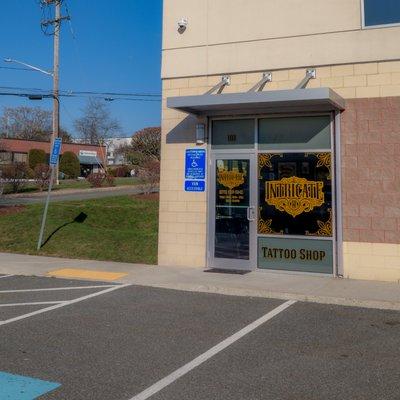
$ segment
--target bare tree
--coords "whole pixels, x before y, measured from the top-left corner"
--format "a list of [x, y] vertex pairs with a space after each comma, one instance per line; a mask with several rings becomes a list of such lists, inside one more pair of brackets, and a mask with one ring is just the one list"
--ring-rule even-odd
[[38, 107], [29, 107], [21, 106], [19, 107], [8, 107], [4, 108], [3, 114], [0, 120], [0, 130], [4, 136], [22, 139], [39, 140], [48, 140], [51, 134], [52, 128], [52, 114], [50, 111], [44, 110]]
[[[35, 140], [49, 141], [52, 133], [52, 112], [38, 107], [29, 107], [21, 106], [19, 107], [8, 107], [4, 108], [3, 114], [0, 120], [0, 133], [2, 137], [7, 137], [20, 139]], [[61, 128], [60, 131], [60, 137], [62, 137], [64, 141], [71, 141], [71, 135], [66, 130]]]
[[105, 139], [113, 136], [121, 129], [119, 122], [112, 117], [110, 111], [105, 103], [101, 99], [93, 98], [89, 98], [85, 107], [82, 111], [83, 113], [82, 117], [76, 120], [74, 124], [75, 128], [85, 142], [92, 144], [99, 144]]
[[161, 144], [161, 127], [148, 127], [143, 129], [136, 132], [132, 137], [131, 147], [134, 152], [139, 152], [145, 155], [148, 159], [160, 160]]
[[126, 160], [132, 164], [139, 166], [153, 160], [160, 161], [161, 143], [161, 127], [146, 127], [134, 133], [130, 144], [120, 146], [115, 151], [116, 153], [123, 154]]

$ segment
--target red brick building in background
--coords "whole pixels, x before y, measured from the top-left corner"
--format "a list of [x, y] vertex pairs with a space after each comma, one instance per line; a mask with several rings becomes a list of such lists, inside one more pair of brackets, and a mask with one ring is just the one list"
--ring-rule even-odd
[[[8, 164], [14, 162], [28, 162], [28, 152], [33, 149], [39, 149], [44, 150], [48, 155], [50, 152], [50, 142], [8, 138], [0, 138], [0, 164]], [[73, 152], [79, 159], [82, 169], [91, 170], [96, 169], [99, 165], [106, 166], [107, 158], [106, 146], [77, 143], [63, 143], [61, 153], [62, 154], [66, 152]]]

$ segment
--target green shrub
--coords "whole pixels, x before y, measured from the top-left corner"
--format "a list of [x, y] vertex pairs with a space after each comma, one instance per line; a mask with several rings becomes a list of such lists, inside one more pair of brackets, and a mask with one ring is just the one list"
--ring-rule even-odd
[[31, 149], [28, 154], [28, 162], [29, 166], [33, 171], [37, 165], [42, 164], [46, 164], [47, 162], [47, 156], [45, 151], [41, 149]]
[[78, 158], [75, 153], [71, 152], [66, 152], [61, 155], [59, 167], [59, 171], [65, 174], [68, 178], [75, 179], [80, 175], [80, 163]]
[[111, 167], [110, 166], [107, 170], [108, 175], [113, 176], [111, 177], [116, 177], [116, 169]]

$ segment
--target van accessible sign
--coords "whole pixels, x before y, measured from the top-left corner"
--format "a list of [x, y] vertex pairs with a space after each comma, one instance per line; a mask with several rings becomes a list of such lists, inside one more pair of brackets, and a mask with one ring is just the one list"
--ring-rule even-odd
[[59, 156], [61, 151], [62, 141], [62, 139], [60, 138], [55, 138], [53, 145], [51, 154], [50, 159], [50, 165], [53, 166], [57, 165]]
[[206, 149], [186, 149], [185, 158], [185, 191], [192, 192], [205, 192], [206, 165]]

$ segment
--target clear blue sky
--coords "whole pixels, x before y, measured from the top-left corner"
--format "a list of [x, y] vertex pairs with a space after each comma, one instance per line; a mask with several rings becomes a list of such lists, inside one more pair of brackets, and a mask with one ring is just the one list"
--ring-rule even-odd
[[[63, 22], [60, 53], [60, 90], [83, 91], [161, 93], [160, 69], [161, 51], [162, 0], [63, 0], [70, 12], [74, 39], [68, 22]], [[2, 2], [0, 21], [0, 67], [20, 67], [17, 65], [3, 62], [4, 58], [9, 57], [51, 70], [53, 59], [53, 37], [43, 35], [40, 25], [42, 13], [38, 0], [11, 0]], [[120, 121], [122, 128], [121, 136], [126, 136], [143, 127], [160, 124], [160, 102], [139, 102], [116, 100], [108, 103], [113, 116]], [[42, 88], [52, 90], [52, 78], [41, 73], [6, 69], [0, 68], [0, 87]], [[74, 134], [73, 120], [78, 117], [85, 103], [85, 99], [62, 97], [61, 102], [61, 125]], [[6, 106], [27, 105], [42, 106], [51, 110], [51, 100], [33, 101], [5, 96], [0, 96], [0, 111]]]

